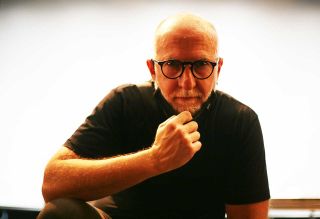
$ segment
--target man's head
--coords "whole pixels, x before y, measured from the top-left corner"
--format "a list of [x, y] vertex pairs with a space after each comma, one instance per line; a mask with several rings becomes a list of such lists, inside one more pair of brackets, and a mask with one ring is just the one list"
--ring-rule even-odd
[[[205, 61], [216, 63], [216, 67], [210, 63], [205, 62], [210, 68], [214, 67], [211, 75], [204, 79], [201, 79], [201, 70], [197, 71], [199, 64], [194, 65], [192, 70], [190, 64], [186, 64], [183, 73], [174, 79], [167, 78], [163, 73], [167, 73], [163, 63], [158, 63], [151, 60], [147, 60], [147, 64], [153, 79], [161, 91], [164, 97], [172, 106], [177, 112], [189, 111], [193, 114], [199, 110], [201, 106], [208, 98], [212, 91], [215, 87], [223, 61], [218, 55], [218, 41], [216, 31], [212, 24], [201, 18], [190, 14], [179, 14], [168, 18], [161, 22], [156, 31], [155, 42], [155, 52], [154, 59], [158, 61], [176, 60], [184, 62]], [[175, 62], [164, 63], [169, 69], [178, 64]], [[198, 78], [193, 76], [198, 74]]]

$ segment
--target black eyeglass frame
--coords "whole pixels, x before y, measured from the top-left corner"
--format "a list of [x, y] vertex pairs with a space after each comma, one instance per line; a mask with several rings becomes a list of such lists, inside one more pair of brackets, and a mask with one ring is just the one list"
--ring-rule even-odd
[[[154, 59], [150, 59], [154, 62], [155, 62], [160, 65], [162, 74], [167, 78], [170, 79], [176, 79], [180, 77], [183, 74], [186, 67], [186, 65], [190, 65], [191, 72], [194, 77], [200, 80], [203, 80], [209, 78], [212, 74], [216, 65], [218, 64], [219, 58], [217, 58], [217, 62], [215, 62], [204, 60], [198, 60], [191, 62], [192, 61], [185, 62], [178, 60], [173, 60], [175, 59], [170, 60], [160, 61]], [[162, 69], [164, 63], [168, 62], [169, 61], [173, 61], [178, 62], [182, 64], [182, 68], [181, 72], [178, 76], [174, 77], [169, 77], [165, 74], [164, 73]], [[207, 62], [211, 64], [212, 66], [212, 70], [210, 74], [206, 77], [204, 78], [200, 78], [195, 75], [193, 69], [194, 64], [198, 62]]]

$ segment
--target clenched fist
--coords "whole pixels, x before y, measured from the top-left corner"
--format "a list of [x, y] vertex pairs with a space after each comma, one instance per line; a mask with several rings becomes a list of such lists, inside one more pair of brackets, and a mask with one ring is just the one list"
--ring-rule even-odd
[[187, 163], [201, 147], [200, 134], [197, 130], [199, 125], [194, 121], [192, 121], [192, 116], [190, 112], [184, 111], [177, 115], [171, 117], [159, 125], [156, 135], [154, 143], [151, 148], [152, 158], [153, 158], [156, 169], [161, 173], [167, 172], [180, 167]]

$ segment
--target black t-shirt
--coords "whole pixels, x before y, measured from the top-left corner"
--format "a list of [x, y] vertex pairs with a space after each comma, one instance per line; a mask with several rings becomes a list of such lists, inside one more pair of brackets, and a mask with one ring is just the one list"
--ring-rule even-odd
[[[111, 196], [113, 212], [125, 212], [130, 215], [142, 213], [145, 217], [149, 211], [156, 215], [183, 212], [190, 216], [194, 213], [204, 218], [224, 218], [225, 210], [225, 204], [246, 204], [265, 200], [270, 198], [266, 167], [263, 138], [258, 117], [254, 111], [232, 97], [220, 91], [214, 91], [201, 109], [194, 117], [198, 123], [201, 136], [202, 147], [188, 163], [182, 167], [172, 171], [149, 179], [137, 185]], [[151, 146], [154, 140], [158, 125], [175, 113], [171, 106], [166, 102], [159, 90], [155, 90], [152, 82], [142, 85], [123, 85], [112, 90], [98, 105], [93, 112], [71, 137], [66, 141], [65, 145], [81, 156], [91, 158], [100, 158], [135, 152]]]

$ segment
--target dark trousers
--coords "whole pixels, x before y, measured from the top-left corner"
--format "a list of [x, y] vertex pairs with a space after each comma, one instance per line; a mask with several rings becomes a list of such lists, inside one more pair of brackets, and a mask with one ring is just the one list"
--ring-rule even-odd
[[210, 214], [208, 211], [170, 211], [166, 210], [158, 211], [153, 211], [149, 209], [138, 211], [123, 211], [125, 210], [118, 211], [117, 209], [107, 208], [103, 206], [104, 202], [95, 201], [88, 203], [80, 200], [68, 198], [62, 198], [48, 202], [38, 215], [37, 219], [111, 219], [111, 217], [114, 219], [209, 219], [213, 218], [216, 219], [225, 218], [223, 214], [218, 216]]

